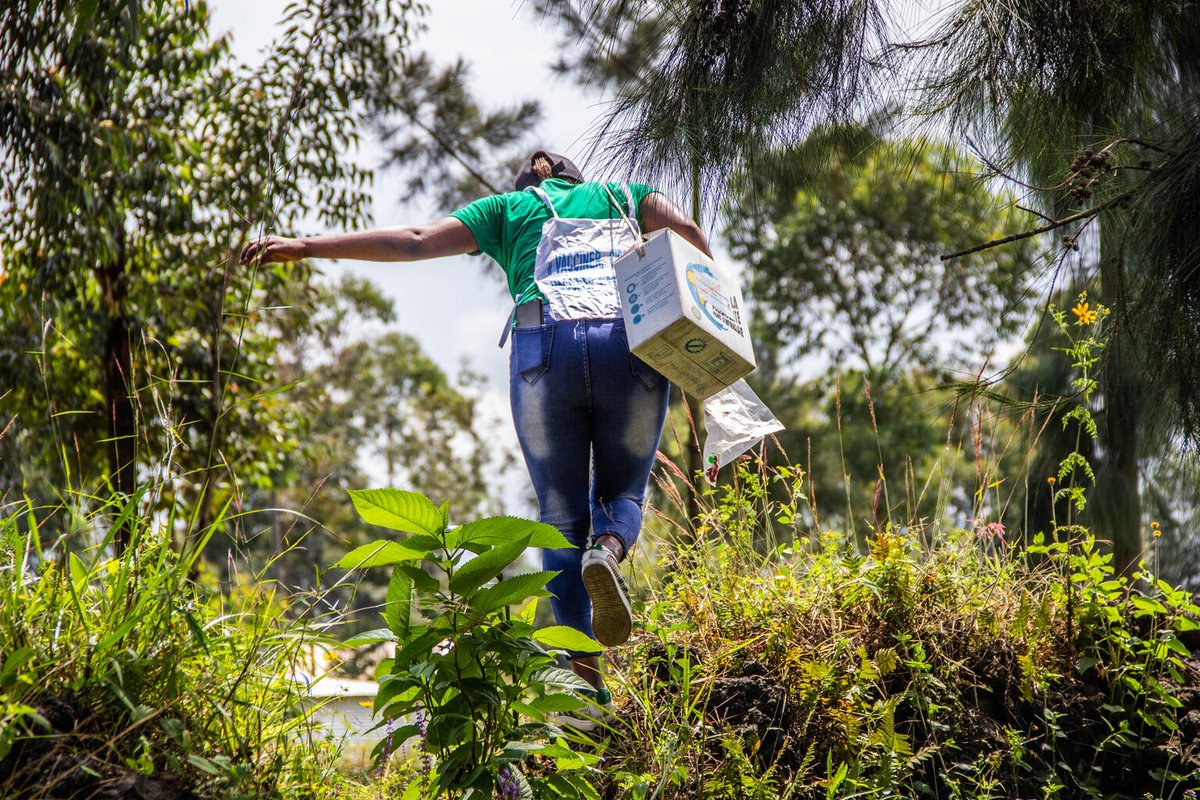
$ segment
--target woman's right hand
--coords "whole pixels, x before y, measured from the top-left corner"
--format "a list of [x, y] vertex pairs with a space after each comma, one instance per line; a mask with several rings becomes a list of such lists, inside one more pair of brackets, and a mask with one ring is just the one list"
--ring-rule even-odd
[[240, 264], [247, 264], [256, 260], [260, 263], [287, 262], [300, 260], [306, 257], [304, 242], [300, 239], [284, 237], [273, 235], [267, 235], [251, 241], [245, 245], [240, 256]]

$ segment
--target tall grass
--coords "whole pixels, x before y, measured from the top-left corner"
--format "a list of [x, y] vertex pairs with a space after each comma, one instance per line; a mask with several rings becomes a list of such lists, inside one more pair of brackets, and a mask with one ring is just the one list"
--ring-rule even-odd
[[[292, 675], [304, 647], [323, 636], [321, 626], [289, 619], [285, 599], [254, 583], [223, 597], [197, 560], [208, 533], [181, 554], [171, 545], [171, 524], [138, 518], [135, 499], [120, 507], [94, 500], [72, 527], [97, 533], [98, 544], [77, 552], [61, 539], [47, 546], [40, 534], [47, 517], [71, 513], [68, 508], [39, 508], [26, 501], [6, 508], [0, 526], [0, 797], [39, 798], [108, 796], [248, 798], [345, 796], [333, 771], [333, 752], [311, 728], [300, 702], [304, 687]], [[129, 520], [132, 545], [113, 558], [108, 533]]]
[[1183, 798], [1200, 789], [1200, 666], [1188, 648], [1199, 645], [1200, 611], [1188, 595], [1144, 572], [1131, 578], [1120, 577], [1088, 531], [1073, 525], [1025, 549], [1008, 545], [995, 525], [957, 531], [947, 524], [937, 537], [913, 525], [901, 530], [885, 524], [869, 534], [865, 550], [854, 537], [796, 522], [803, 476], [793, 466], [776, 471], [757, 462], [741, 462], [729, 484], [709, 495], [689, 544], [660, 545], [657, 578], [643, 582], [642, 630], [615, 662], [622, 723], [604, 753], [613, 796], [631, 798], [1080, 798]]

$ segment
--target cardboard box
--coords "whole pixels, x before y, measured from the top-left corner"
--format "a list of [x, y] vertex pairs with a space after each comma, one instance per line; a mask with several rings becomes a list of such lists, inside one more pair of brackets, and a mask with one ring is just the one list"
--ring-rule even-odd
[[643, 256], [634, 249], [623, 254], [614, 264], [620, 301], [630, 347], [634, 353], [696, 399], [704, 399], [737, 381], [756, 368], [741, 289], [733, 277], [683, 238], [668, 229], [654, 232], [645, 243]]

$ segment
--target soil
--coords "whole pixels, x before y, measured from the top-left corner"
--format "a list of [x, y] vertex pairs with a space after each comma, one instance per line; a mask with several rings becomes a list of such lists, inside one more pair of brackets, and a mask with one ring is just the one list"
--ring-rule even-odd
[[85, 699], [74, 693], [67, 692], [42, 698], [33, 704], [51, 726], [50, 731], [16, 741], [8, 755], [0, 763], [0, 795], [9, 800], [37, 797], [41, 800], [198, 800], [197, 795], [179, 776], [161, 772], [151, 776], [144, 776], [126, 766], [109, 743], [114, 733], [126, 726], [105, 710], [93, 708]]
[[713, 682], [707, 713], [710, 719], [725, 726], [748, 742], [757, 742], [756, 758], [763, 767], [783, 761], [791, 763], [792, 759], [781, 759], [787, 735], [793, 725], [793, 716], [785, 687], [767, 675], [764, 666], [756, 661], [748, 661], [742, 667], [741, 677], [716, 678]]

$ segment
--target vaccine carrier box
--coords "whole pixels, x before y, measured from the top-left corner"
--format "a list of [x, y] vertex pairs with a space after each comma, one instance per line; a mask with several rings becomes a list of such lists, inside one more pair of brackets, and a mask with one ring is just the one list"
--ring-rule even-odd
[[705, 399], [750, 373], [756, 368], [741, 289], [735, 279], [694, 246], [668, 228], [651, 233], [640, 252], [634, 247], [614, 262], [618, 292], [631, 351], [694, 398]]

